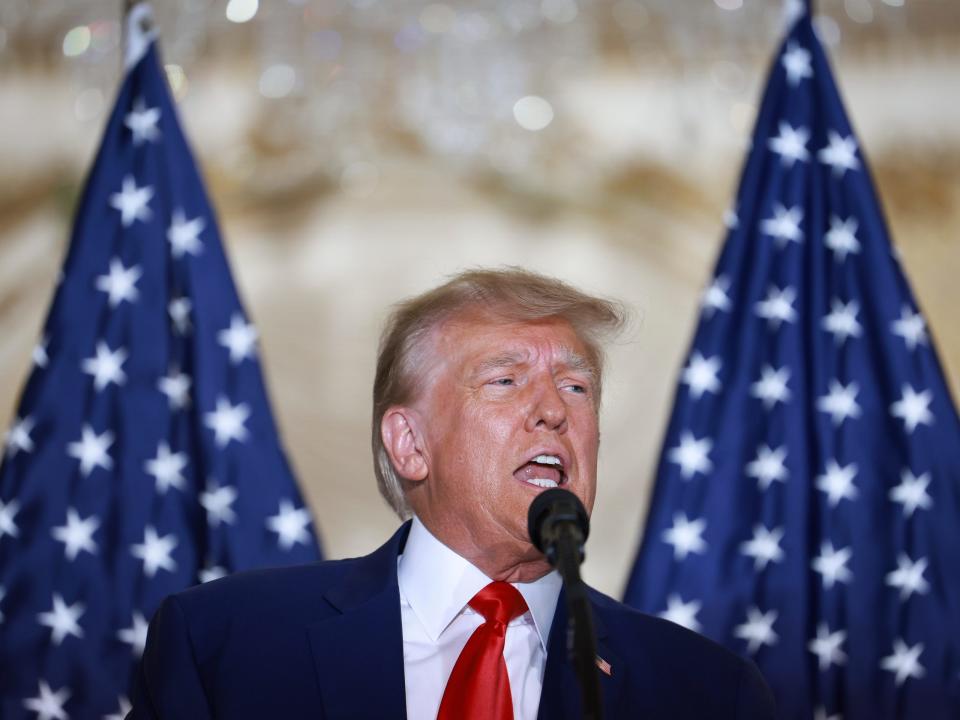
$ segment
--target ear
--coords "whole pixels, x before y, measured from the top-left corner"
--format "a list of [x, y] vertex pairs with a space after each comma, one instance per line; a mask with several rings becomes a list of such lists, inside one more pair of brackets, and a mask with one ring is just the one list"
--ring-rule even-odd
[[422, 481], [427, 477], [428, 463], [423, 451], [423, 444], [419, 429], [418, 418], [412, 409], [400, 406], [391, 406], [383, 415], [380, 426], [382, 442], [397, 473], [403, 478], [410, 481]]

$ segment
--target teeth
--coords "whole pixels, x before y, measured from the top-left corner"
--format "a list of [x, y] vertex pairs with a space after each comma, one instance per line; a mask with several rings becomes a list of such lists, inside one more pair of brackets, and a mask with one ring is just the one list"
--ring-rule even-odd
[[555, 465], [559, 466], [562, 465], [561, 460], [557, 456], [551, 455], [539, 455], [532, 459], [532, 462], [543, 464]]
[[555, 488], [558, 486], [556, 482], [552, 480], [543, 478], [532, 478], [526, 481], [528, 482], [542, 488]]

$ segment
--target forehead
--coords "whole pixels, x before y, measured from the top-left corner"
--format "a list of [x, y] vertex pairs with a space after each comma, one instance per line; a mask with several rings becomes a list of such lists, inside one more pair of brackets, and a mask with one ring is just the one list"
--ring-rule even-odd
[[532, 321], [508, 321], [475, 313], [470, 315], [454, 317], [439, 325], [435, 330], [434, 347], [442, 364], [467, 372], [486, 368], [541, 362], [594, 372], [595, 366], [588, 348], [567, 320], [560, 318], [550, 318]]

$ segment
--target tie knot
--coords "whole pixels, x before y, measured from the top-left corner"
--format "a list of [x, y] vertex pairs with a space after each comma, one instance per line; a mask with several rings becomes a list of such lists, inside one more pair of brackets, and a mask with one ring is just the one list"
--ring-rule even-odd
[[506, 582], [495, 580], [479, 591], [468, 603], [474, 610], [484, 617], [487, 622], [499, 623], [505, 625], [515, 618], [527, 611], [528, 607], [523, 597], [516, 588]]

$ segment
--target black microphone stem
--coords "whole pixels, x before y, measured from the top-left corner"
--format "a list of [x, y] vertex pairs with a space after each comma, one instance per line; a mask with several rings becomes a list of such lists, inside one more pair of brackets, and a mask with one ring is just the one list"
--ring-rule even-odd
[[586, 587], [580, 576], [579, 567], [583, 544], [571, 532], [562, 532], [557, 540], [556, 557], [556, 566], [564, 582], [568, 613], [567, 642], [568, 653], [581, 686], [583, 716], [584, 720], [601, 720], [602, 714], [600, 687], [596, 661], [595, 637], [592, 614]]
[[564, 583], [567, 606], [567, 649], [581, 688], [583, 717], [587, 720], [601, 720], [602, 714], [600, 686], [597, 663], [596, 645], [591, 606], [585, 585], [580, 577], [579, 566], [584, 558], [584, 544], [589, 534], [589, 516], [581, 501], [572, 493], [562, 488], [552, 488], [538, 494], [528, 510], [528, 530], [532, 544], [544, 554], [551, 565], [557, 569]]

